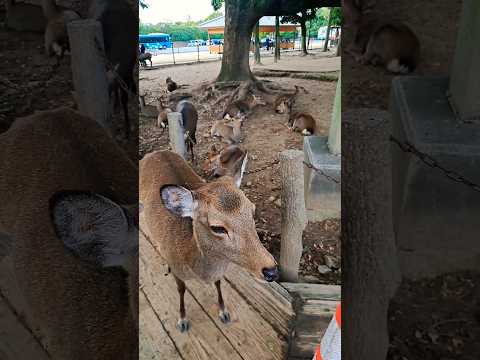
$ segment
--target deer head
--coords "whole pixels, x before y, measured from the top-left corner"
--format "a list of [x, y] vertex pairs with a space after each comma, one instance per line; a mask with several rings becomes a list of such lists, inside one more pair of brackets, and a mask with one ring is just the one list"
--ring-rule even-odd
[[244, 156], [241, 162], [237, 162], [236, 172], [234, 176], [224, 176], [193, 191], [177, 185], [163, 185], [160, 190], [161, 199], [167, 210], [179, 217], [191, 218], [193, 227], [193, 238], [196, 243], [200, 256], [212, 259], [218, 258], [232, 262], [247, 270], [258, 278], [273, 282], [278, 276], [278, 271], [276, 263], [273, 257], [262, 245], [257, 234], [254, 219], [255, 206], [239, 188], [248, 158]]
[[135, 324], [138, 324], [138, 211], [138, 205], [126, 206], [121, 206], [107, 198], [93, 193], [77, 191], [62, 191], [53, 195], [50, 201], [50, 215], [55, 232], [68, 251], [80, 261], [84, 262], [86, 266], [92, 266], [100, 268], [117, 267], [123, 269], [128, 277], [129, 302], [131, 314]]

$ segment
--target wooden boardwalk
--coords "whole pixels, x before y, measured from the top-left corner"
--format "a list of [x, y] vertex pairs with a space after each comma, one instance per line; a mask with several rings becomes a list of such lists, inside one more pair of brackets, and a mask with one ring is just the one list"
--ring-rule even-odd
[[238, 360], [312, 359], [315, 345], [319, 342], [334, 312], [335, 307], [340, 297], [340, 287], [311, 284], [293, 284], [261, 283], [237, 267], [232, 267], [222, 283], [224, 298], [232, 320], [230, 324], [223, 324], [218, 317], [215, 286], [188, 280], [185, 298], [187, 317], [190, 321], [190, 330], [186, 333], [180, 333], [176, 328], [179, 306], [177, 288], [172, 275], [166, 275], [166, 267], [150, 239], [141, 233], [140, 240], [140, 359], [161, 360], [217, 360], [233, 359]]

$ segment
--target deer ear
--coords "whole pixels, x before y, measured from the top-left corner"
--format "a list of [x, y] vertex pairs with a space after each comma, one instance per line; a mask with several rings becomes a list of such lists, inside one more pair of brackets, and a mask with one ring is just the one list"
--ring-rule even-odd
[[50, 200], [50, 216], [57, 236], [74, 256], [82, 260], [101, 267], [108, 267], [119, 266], [128, 271], [129, 261], [138, 250], [138, 246], [133, 218], [136, 215], [131, 215], [128, 211], [112, 201], [100, 195], [88, 192], [74, 191], [61, 191], [52, 196]]
[[234, 167], [235, 171], [234, 180], [235, 184], [239, 189], [241, 184], [243, 176], [244, 173], [246, 168], [248, 157], [248, 152], [245, 152], [245, 155], [242, 157], [236, 162]]
[[194, 204], [194, 200], [192, 192], [185, 188], [181, 186], [175, 185], [165, 185], [160, 188], [160, 193], [162, 201], [165, 206], [169, 211], [178, 216], [185, 217], [193, 217]]

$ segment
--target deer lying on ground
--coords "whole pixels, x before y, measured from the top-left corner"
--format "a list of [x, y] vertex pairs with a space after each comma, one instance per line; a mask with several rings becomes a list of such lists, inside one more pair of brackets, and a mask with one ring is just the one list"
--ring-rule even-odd
[[150, 61], [150, 65], [151, 67], [153, 66], [152, 59], [152, 54], [147, 52], [145, 53], [140, 53], [138, 57], [140, 65], [144, 66], [145, 68], [147, 65], [147, 60]]
[[63, 57], [65, 51], [70, 51], [69, 39], [67, 29], [67, 24], [72, 21], [80, 19], [80, 16], [75, 11], [66, 9], [62, 10], [56, 5], [55, 0], [42, 0], [42, 6], [45, 18], [47, 19], [47, 23], [45, 31], [44, 39], [45, 53], [50, 57], [55, 55], [57, 60], [57, 66]]
[[5, 24], [7, 28], [17, 31], [23, 31], [44, 32], [47, 23], [41, 7], [37, 5], [22, 2], [18, 3], [14, 0], [5, 0], [6, 15], [5, 20]]
[[111, 95], [115, 95], [114, 103], [119, 103], [116, 99], [119, 93], [125, 120], [125, 136], [128, 140], [130, 133], [130, 122], [128, 112], [128, 104], [129, 92], [136, 94], [136, 87], [133, 73], [137, 60], [137, 45], [138, 19], [129, 3], [125, 0], [117, 0], [113, 1], [105, 0], [88, 0], [88, 17], [101, 22], [104, 41], [105, 54], [108, 62], [107, 66], [111, 69], [118, 67], [110, 81], [109, 87]]
[[354, 44], [346, 50], [353, 55], [356, 61], [361, 64], [369, 64], [382, 66], [387, 70], [393, 73], [405, 74], [411, 72], [417, 67], [420, 56], [420, 44], [417, 36], [409, 27], [402, 23], [380, 19], [371, 13], [362, 13], [361, 2], [354, 0], [344, 0], [343, 7], [345, 14], [346, 23], [352, 28], [354, 35]]
[[198, 118], [198, 114], [196, 109], [194, 105], [190, 102], [186, 100], [182, 100], [177, 104], [176, 108], [176, 112], [181, 113], [182, 117], [184, 133], [185, 137], [186, 149], [190, 152], [192, 161], [195, 159], [194, 155], [193, 146], [197, 143], [196, 136], [196, 130]]
[[266, 105], [266, 102], [259, 97], [254, 95], [248, 95], [245, 100], [237, 100], [232, 102], [227, 105], [222, 115], [222, 118], [238, 118], [245, 119], [251, 112], [256, 107], [260, 105]]
[[204, 163], [201, 169], [208, 174], [213, 177], [219, 177], [227, 175], [233, 177], [236, 172], [236, 167], [240, 160], [241, 162], [247, 156], [247, 152], [242, 149], [237, 145], [233, 145], [225, 146], [219, 150], [214, 144], [210, 150]]
[[268, 281], [274, 281], [278, 276], [278, 269], [274, 258], [261, 244], [256, 231], [254, 217], [255, 207], [239, 188], [246, 163], [246, 157], [238, 163], [234, 177], [227, 176], [221, 177], [213, 182], [207, 183], [195, 173], [189, 165], [177, 154], [167, 151], [158, 151], [146, 155], [140, 162], [140, 200], [148, 230], [154, 243], [159, 246], [160, 253], [167, 263], [177, 283], [180, 299], [180, 318], [177, 324], [178, 329], [183, 332], [189, 329], [184, 303], [185, 281], [194, 278], [216, 285], [218, 294], [219, 316], [222, 322], [226, 323], [230, 322], [230, 316], [225, 306], [221, 291], [221, 281], [230, 263], [234, 263], [248, 271], [256, 277]]
[[172, 92], [178, 89], [178, 85], [169, 77], [166, 78], [167, 90], [170, 92]]
[[292, 110], [294, 105], [295, 99], [299, 91], [299, 87], [295, 84], [295, 90], [293, 94], [283, 94], [278, 96], [274, 101], [274, 109], [276, 113], [290, 113]]
[[304, 135], [313, 135], [315, 132], [316, 124], [315, 120], [312, 115], [306, 113], [300, 112], [294, 112], [296, 113], [291, 113], [289, 119], [288, 124], [291, 130], [293, 131], [302, 133]]
[[226, 123], [222, 120], [215, 121], [210, 131], [211, 136], [218, 139], [227, 144], [232, 144], [241, 142], [241, 127], [243, 122], [241, 118], [234, 118], [230, 123]]
[[53, 111], [46, 111], [16, 120], [8, 131], [0, 135], [0, 195], [2, 202], [0, 209], [0, 235], [0, 242], [8, 247], [13, 266], [13, 273], [26, 307], [15, 309], [47, 350], [50, 358], [59, 360], [104, 359], [121, 359], [128, 360], [138, 357], [138, 345], [136, 324], [138, 319], [138, 229], [136, 222], [138, 211], [138, 171], [136, 166], [103, 128], [97, 123], [68, 108], [61, 108]]

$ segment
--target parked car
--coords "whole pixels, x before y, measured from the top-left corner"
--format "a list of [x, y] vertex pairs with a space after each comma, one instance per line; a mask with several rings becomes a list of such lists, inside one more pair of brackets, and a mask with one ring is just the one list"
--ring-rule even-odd
[[195, 40], [190, 40], [187, 45], [187, 46], [191, 47], [202, 46], [207, 45], [207, 42], [205, 40], [197, 39]]
[[223, 45], [223, 39], [211, 39], [210, 42], [211, 45]]

